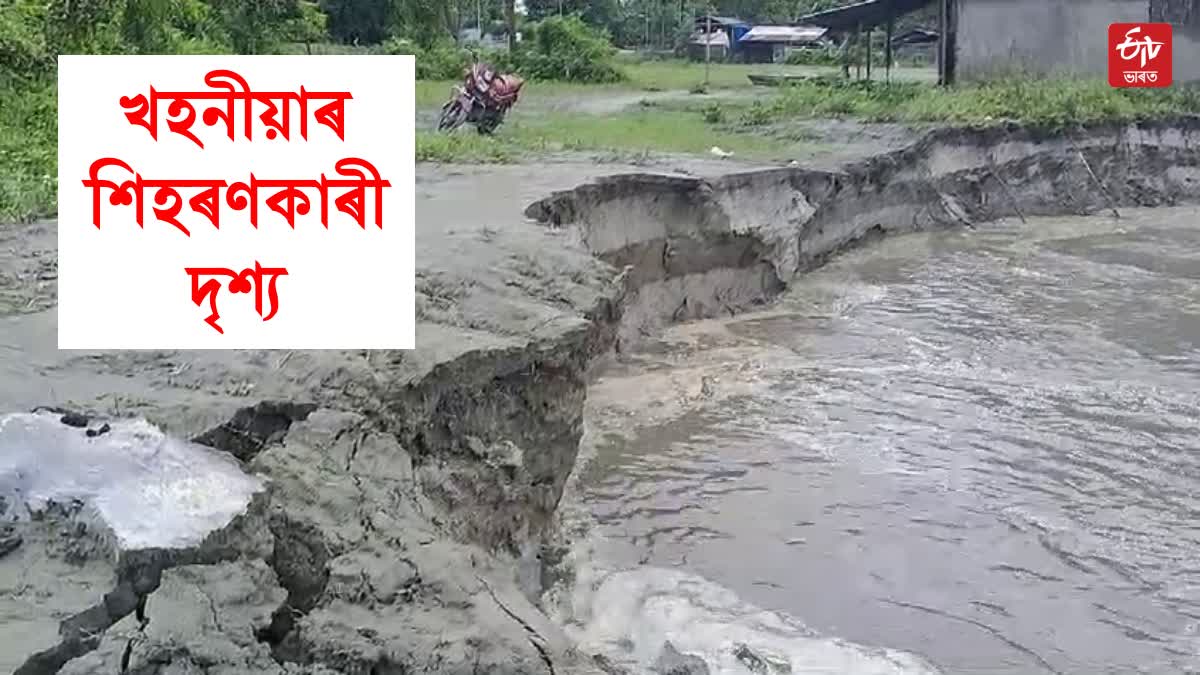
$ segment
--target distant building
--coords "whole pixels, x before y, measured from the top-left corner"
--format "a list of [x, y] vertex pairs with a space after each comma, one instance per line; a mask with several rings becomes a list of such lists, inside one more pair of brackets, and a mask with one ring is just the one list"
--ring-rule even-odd
[[[695, 18], [693, 26], [694, 33], [691, 42], [699, 45], [702, 51], [704, 43], [703, 35], [710, 29], [715, 33], [724, 34], [727, 53], [727, 58], [737, 58], [741, 39], [752, 28], [751, 24], [738, 18], [710, 15], [703, 15]], [[695, 54], [695, 47], [689, 44], [689, 55]], [[714, 46], [721, 40], [715, 36], [711, 38]], [[705, 58], [704, 54], [700, 53], [699, 58]]]
[[714, 61], [727, 61], [730, 57], [730, 39], [727, 33], [721, 30], [714, 30], [710, 35], [700, 32], [693, 35], [690, 39], [687, 46], [689, 59], [702, 61], [708, 59]]
[[823, 47], [828, 46], [825, 37], [828, 31], [825, 27], [811, 26], [774, 26], [760, 25], [752, 28], [741, 37], [739, 44], [739, 58], [743, 61], [753, 63], [776, 63], [785, 61], [791, 49]]
[[1051, 74], [1062, 73], [1103, 76], [1107, 73], [1108, 53], [1107, 31], [1110, 23], [1155, 21], [1173, 24], [1173, 68], [1175, 81], [1200, 81], [1200, 0], [938, 0], [944, 20], [948, 51], [943, 57], [950, 79], [972, 80], [1014, 73]]
[[[843, 43], [858, 33], [862, 38], [858, 43], [867, 45], [865, 64], [867, 77], [870, 78], [872, 64], [888, 69], [892, 65], [894, 47], [911, 43], [896, 41], [894, 32], [898, 19], [939, 2], [955, 0], [861, 0], [799, 17], [798, 22], [805, 25], [821, 26], [829, 30], [828, 35]], [[872, 33], [881, 29], [885, 37], [884, 54], [877, 54], [872, 60]]]
[[[459, 36], [459, 44], [475, 44], [488, 49], [501, 49], [507, 47], [507, 32], [501, 32], [497, 33], [489, 32], [485, 32], [481, 37], [479, 28], [465, 28], [460, 31]], [[519, 43], [521, 40], [522, 36], [519, 31], [516, 36]]]

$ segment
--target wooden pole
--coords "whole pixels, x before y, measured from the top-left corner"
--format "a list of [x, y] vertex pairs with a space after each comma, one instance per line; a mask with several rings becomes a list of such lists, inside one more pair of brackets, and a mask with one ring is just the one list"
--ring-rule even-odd
[[946, 74], [946, 55], [947, 33], [948, 24], [947, 19], [947, 0], [939, 0], [938, 5], [938, 25], [939, 37], [937, 53], [938, 79], [939, 84], [943, 86], [948, 85]]
[[893, 47], [892, 43], [894, 28], [894, 16], [889, 16], [886, 27], [885, 65], [885, 81], [890, 83], [891, 74], [891, 70], [893, 63]]
[[508, 31], [508, 45], [510, 53], [515, 52], [517, 43], [516, 26], [515, 0], [505, 0], [505, 15]]
[[712, 20], [711, 13], [706, 14], [705, 70], [705, 87], [708, 88], [710, 81], [711, 46], [712, 24]]
[[665, 0], [659, 0], [660, 41], [663, 49], [669, 47], [667, 36], [667, 18], [669, 14], [666, 8]]
[[866, 79], [871, 81], [872, 61], [872, 45], [873, 29], [868, 28], [866, 32]]
[[956, 0], [945, 0], [946, 8], [946, 54], [945, 58], [946, 84], [954, 87], [957, 77], [957, 33], [958, 13]]
[[[855, 55], [856, 80], [862, 80], [862, 61]], [[855, 30], [855, 46], [856, 48], [860, 46], [862, 41], [862, 27], [860, 23]]]

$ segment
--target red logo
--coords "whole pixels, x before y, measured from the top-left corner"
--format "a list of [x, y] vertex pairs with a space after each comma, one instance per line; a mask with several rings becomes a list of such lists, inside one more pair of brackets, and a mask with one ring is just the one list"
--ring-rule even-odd
[[1115, 23], [1110, 25], [1108, 36], [1108, 62], [1109, 84], [1114, 87], [1168, 87], [1172, 82], [1172, 26], [1168, 23]]

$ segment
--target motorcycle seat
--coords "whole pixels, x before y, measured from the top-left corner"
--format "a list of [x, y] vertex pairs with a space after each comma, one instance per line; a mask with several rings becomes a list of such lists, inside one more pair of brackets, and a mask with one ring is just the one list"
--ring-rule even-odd
[[523, 79], [515, 75], [508, 74], [498, 76], [493, 82], [491, 94], [497, 102], [505, 103], [515, 99], [524, 83]]

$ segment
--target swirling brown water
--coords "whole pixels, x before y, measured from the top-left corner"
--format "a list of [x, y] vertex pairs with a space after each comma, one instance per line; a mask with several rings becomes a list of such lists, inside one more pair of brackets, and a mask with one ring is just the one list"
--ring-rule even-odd
[[798, 282], [772, 311], [676, 329], [601, 379], [589, 405], [596, 458], [582, 478], [579, 501], [597, 520], [607, 564], [677, 567], [721, 583], [755, 605], [788, 613], [823, 634], [918, 653], [951, 673], [1200, 673], [1200, 210], [1180, 208], [1123, 212], [1120, 221], [1104, 216], [997, 223], [968, 231], [900, 236], [848, 255]]

